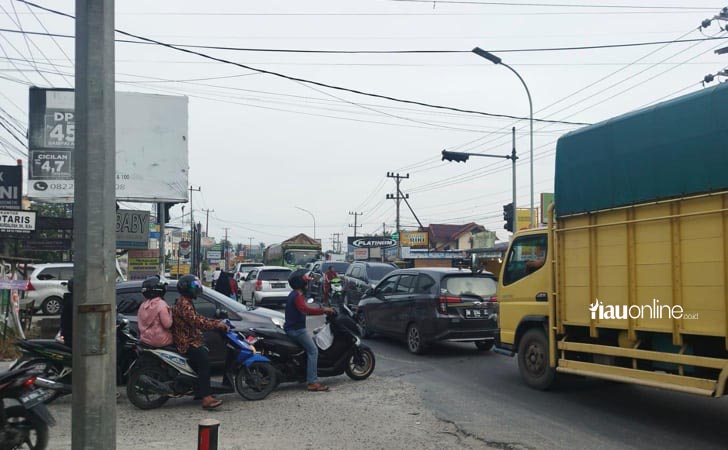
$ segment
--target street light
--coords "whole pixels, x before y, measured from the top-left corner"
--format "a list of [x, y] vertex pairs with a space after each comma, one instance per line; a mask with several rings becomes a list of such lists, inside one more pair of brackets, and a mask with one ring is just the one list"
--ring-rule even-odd
[[507, 68], [515, 74], [524, 86], [528, 97], [530, 114], [529, 124], [530, 130], [530, 209], [530, 227], [533, 228], [535, 223], [534, 196], [534, 171], [533, 162], [534, 158], [533, 151], [533, 107], [531, 95], [527, 85], [524, 80], [517, 71], [507, 64], [503, 62], [501, 58], [478, 47], [476, 47], [471, 51], [475, 54], [484, 58], [497, 65], [501, 65]]
[[512, 127], [512, 150], [510, 155], [499, 155], [478, 153], [458, 152], [443, 150], [442, 153], [442, 161], [467, 162], [470, 156], [510, 159], [512, 167], [512, 205], [513, 211], [512, 226], [512, 230], [514, 233], [518, 231], [516, 208], [516, 161], [518, 158], [516, 153], [515, 136], [515, 127]]
[[313, 231], [314, 237], [313, 235], [314, 241], [316, 238], [316, 222], [315, 217], [312, 212], [306, 209], [296, 206], [294, 207], [309, 214], [312, 217], [313, 221]]

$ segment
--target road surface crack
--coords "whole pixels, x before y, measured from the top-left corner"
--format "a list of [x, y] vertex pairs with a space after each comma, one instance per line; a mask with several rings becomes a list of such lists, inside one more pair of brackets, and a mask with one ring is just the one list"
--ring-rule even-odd
[[505, 450], [535, 450], [535, 448], [518, 442], [505, 442], [488, 440], [466, 430], [453, 421], [440, 418], [441, 421], [451, 425], [455, 428], [456, 432], [448, 431], [443, 431], [442, 433], [452, 434], [458, 438], [462, 442], [464, 437], [476, 440], [486, 445], [490, 448]]

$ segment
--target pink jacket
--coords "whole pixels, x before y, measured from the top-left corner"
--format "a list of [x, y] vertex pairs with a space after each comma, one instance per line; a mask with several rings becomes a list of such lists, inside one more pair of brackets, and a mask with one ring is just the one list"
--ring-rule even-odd
[[140, 307], [138, 313], [138, 326], [141, 341], [149, 346], [158, 347], [163, 347], [171, 345], [173, 341], [171, 330], [172, 322], [172, 314], [170, 309], [163, 299], [158, 297], [150, 300], [145, 300]]

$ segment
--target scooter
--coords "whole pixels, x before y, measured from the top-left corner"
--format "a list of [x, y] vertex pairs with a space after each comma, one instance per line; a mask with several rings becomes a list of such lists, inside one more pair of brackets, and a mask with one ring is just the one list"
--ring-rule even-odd
[[[327, 315], [325, 324], [314, 331], [314, 340], [319, 350], [317, 373], [319, 377], [337, 376], [346, 373], [351, 379], [358, 381], [366, 379], [373, 373], [375, 366], [375, 355], [369, 347], [361, 343], [360, 336], [361, 330], [355, 320], [353, 312], [345, 305], [334, 308], [334, 314]], [[289, 338], [283, 330], [270, 328], [250, 328], [249, 333], [257, 338], [256, 345], [263, 355], [270, 359], [278, 372], [279, 382], [304, 382], [306, 378], [307, 355], [303, 348]], [[313, 299], [309, 299], [307, 303], [313, 303]]]
[[[0, 374], [0, 449], [18, 449], [23, 448], [46, 449], [49, 438], [49, 426], [53, 426], [56, 422], [45, 404], [53, 395], [53, 391], [38, 387], [34, 367], [27, 367], [8, 371]], [[8, 404], [4, 399], [12, 399], [14, 404]]]
[[[23, 367], [33, 367], [41, 373], [43, 378], [56, 382], [53, 389], [54, 394], [49, 401], [63, 395], [71, 393], [72, 354], [71, 348], [53, 339], [32, 339], [17, 341], [16, 346], [23, 355], [12, 365], [11, 370]], [[136, 356], [136, 348], [138, 340], [130, 328], [130, 322], [125, 316], [118, 314], [116, 320], [117, 358], [117, 383], [123, 384], [128, 370]]]
[[[178, 353], [175, 347], [155, 348], [140, 345], [138, 349], [139, 355], [130, 370], [127, 385], [127, 395], [132, 404], [140, 409], [152, 409], [160, 407], [171, 398], [187, 396], [192, 395], [198, 380], [198, 376], [185, 357]], [[217, 394], [237, 392], [241, 397], [250, 400], [260, 400], [265, 398], [277, 385], [276, 372], [269, 359], [259, 354], [255, 347], [247, 340], [247, 336], [234, 328], [230, 321], [224, 321], [230, 328], [225, 334], [228, 353], [226, 359], [225, 376], [230, 386], [215, 382], [211, 383], [212, 393]]]

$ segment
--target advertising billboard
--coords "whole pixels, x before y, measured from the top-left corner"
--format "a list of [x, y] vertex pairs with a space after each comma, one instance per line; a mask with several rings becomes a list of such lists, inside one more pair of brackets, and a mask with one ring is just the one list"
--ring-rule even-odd
[[116, 248], [123, 249], [146, 249], [148, 246], [149, 232], [149, 223], [150, 213], [147, 211], [123, 210], [117, 210], [116, 215]]
[[[188, 97], [120, 92], [116, 92], [116, 200], [147, 202], [187, 202], [188, 177]], [[74, 191], [74, 158], [75, 132], [74, 91], [70, 89], [48, 89], [32, 87], [29, 94], [29, 161], [28, 194], [30, 198], [51, 202], [72, 202]]]
[[159, 274], [159, 254], [158, 250], [130, 250], [128, 254], [128, 280], [142, 280], [155, 275]]
[[32, 211], [0, 210], [0, 232], [12, 232], [29, 233], [35, 230], [36, 226], [36, 212]]
[[16, 166], [0, 166], [0, 209], [7, 210], [20, 210], [22, 205], [22, 166], [14, 165]]
[[400, 239], [400, 245], [404, 247], [408, 247], [417, 249], [429, 247], [429, 233], [425, 231], [402, 231]]
[[388, 237], [378, 236], [367, 236], [365, 237], [348, 237], [348, 246], [355, 248], [383, 248], [394, 247], [397, 245], [397, 241], [393, 239]]

